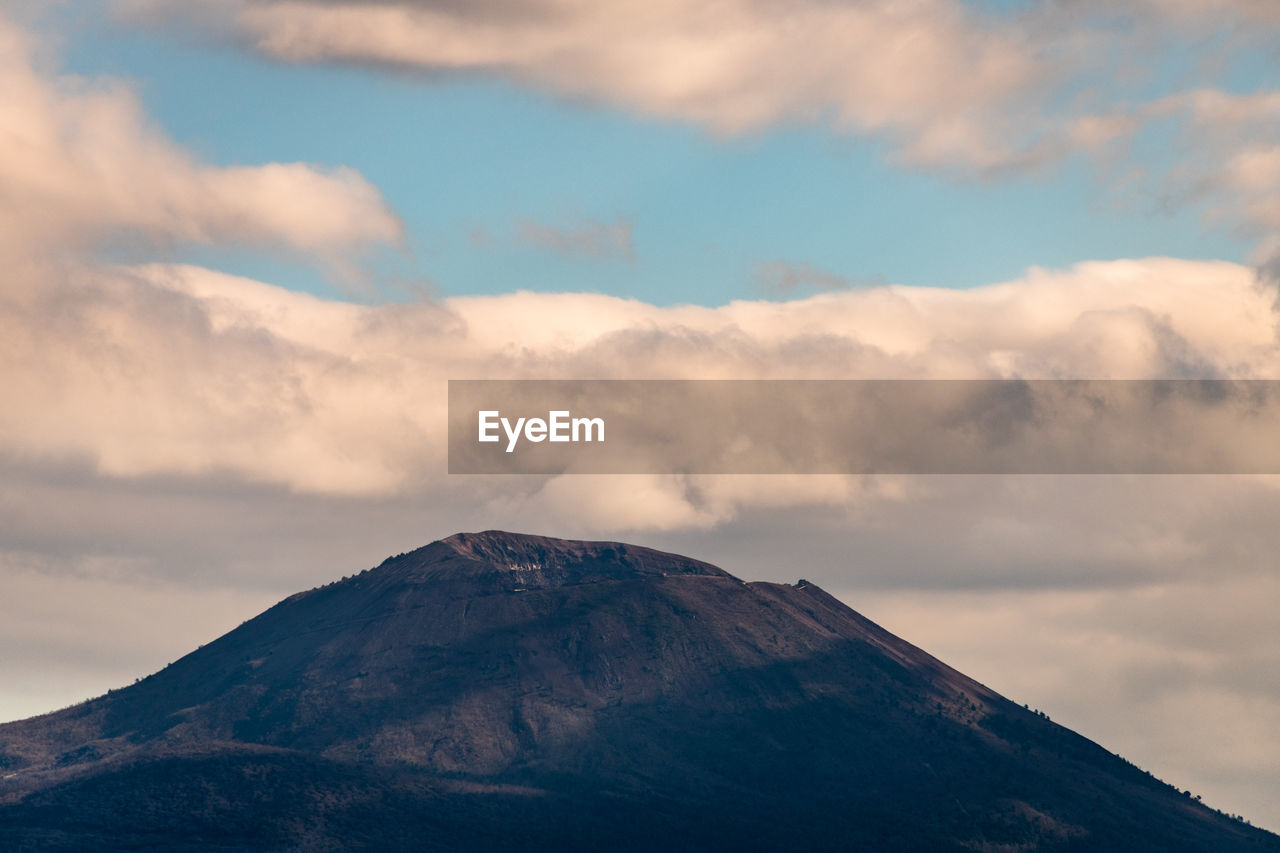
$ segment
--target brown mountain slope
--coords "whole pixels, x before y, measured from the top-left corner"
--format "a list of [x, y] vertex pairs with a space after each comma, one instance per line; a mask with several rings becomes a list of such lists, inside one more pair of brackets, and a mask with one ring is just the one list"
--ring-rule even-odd
[[58, 713], [0, 726], [0, 848], [21, 844], [53, 848], [286, 849], [706, 848], [928, 850], [1280, 850], [1280, 839], [1218, 815], [1092, 743], [1006, 700], [865, 619], [811, 584], [744, 583], [709, 564], [633, 546], [488, 532], [455, 535], [351, 578], [294, 596], [140, 683]]

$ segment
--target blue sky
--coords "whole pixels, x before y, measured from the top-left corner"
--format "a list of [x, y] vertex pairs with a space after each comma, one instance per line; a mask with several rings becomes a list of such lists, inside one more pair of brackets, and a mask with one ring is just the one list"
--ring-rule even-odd
[[[368, 259], [373, 286], [357, 299], [402, 299], [423, 288], [439, 295], [503, 293], [514, 290], [603, 292], [655, 303], [724, 304], [732, 299], [778, 297], [760, 277], [763, 264], [803, 265], [846, 280], [962, 288], [1016, 278], [1031, 266], [1056, 268], [1087, 260], [1163, 255], [1192, 259], [1245, 260], [1254, 241], [1228, 226], [1205, 223], [1201, 204], [1175, 204], [1114, 190], [1115, 173], [1080, 154], [1013, 176], [959, 175], [899, 164], [883, 140], [810, 122], [786, 122], [729, 136], [686, 122], [595, 105], [480, 75], [411, 70], [391, 73], [346, 65], [294, 65], [275, 62], [219, 41], [122, 23], [97, 5], [73, 4], [60, 10], [61, 62], [72, 73], [121, 77], [132, 84], [151, 119], [180, 144], [218, 165], [297, 161], [354, 167], [379, 188], [408, 229], [404, 250], [381, 250]], [[350, 284], [328, 280], [303, 258], [178, 245], [167, 248], [167, 255], [319, 294], [350, 293]], [[609, 224], [630, 229], [630, 252], [559, 252], [527, 239], [531, 222], [567, 233]], [[1192, 71], [1187, 51], [1170, 49], [1152, 87], [1158, 92]], [[1155, 127], [1140, 137], [1154, 162], [1171, 143], [1169, 128]], [[1247, 63], [1236, 63], [1234, 86], [1257, 85]]]

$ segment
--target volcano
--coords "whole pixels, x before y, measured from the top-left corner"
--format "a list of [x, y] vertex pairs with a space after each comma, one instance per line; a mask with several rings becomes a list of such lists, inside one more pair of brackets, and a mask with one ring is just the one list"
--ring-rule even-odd
[[708, 563], [622, 543], [572, 541], [494, 531], [451, 536], [340, 581], [293, 596], [157, 673], [69, 709], [0, 727], [0, 850], [475, 850], [554, 849], [981, 851], [1280, 851], [1280, 838], [1222, 815], [1077, 734], [999, 695], [869, 621], [811, 583], [747, 583]]

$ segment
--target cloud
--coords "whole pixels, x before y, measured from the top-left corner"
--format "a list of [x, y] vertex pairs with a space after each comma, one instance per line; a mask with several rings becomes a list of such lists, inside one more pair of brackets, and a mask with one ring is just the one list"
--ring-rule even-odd
[[1196, 155], [1174, 166], [1159, 181], [1159, 193], [1180, 203], [1201, 203], [1209, 221], [1232, 228], [1264, 243], [1258, 255], [1264, 259], [1269, 253], [1268, 244], [1280, 234], [1280, 140], [1274, 131], [1280, 118], [1280, 90], [1261, 90], [1247, 94], [1237, 94], [1213, 88], [1195, 88], [1161, 98], [1142, 107], [1142, 120], [1152, 123], [1173, 123], [1177, 146]]
[[[267, 56], [290, 63], [328, 61], [478, 73], [513, 79], [557, 95], [613, 105], [660, 118], [692, 122], [722, 134], [740, 133], [783, 121], [822, 121], [853, 132], [882, 134], [895, 141], [903, 157], [924, 163], [992, 167], [1033, 157], [1032, 141], [1005, 120], [1004, 109], [1021, 101], [1046, 69], [1018, 35], [994, 18], [984, 19], [954, 0], [838, 4], [804, 0], [734, 0], [709, 5], [686, 0], [600, 4], [571, 0], [465, 4], [403, 0], [385, 3], [220, 0], [193, 13]], [[187, 4], [148, 0], [122, 4], [136, 18], [170, 21], [188, 16]]]
[[0, 252], [11, 258], [41, 250], [63, 253], [71, 245], [87, 249], [124, 238], [155, 243], [235, 243], [302, 253], [334, 263], [364, 246], [393, 243], [401, 237], [401, 225], [374, 187], [349, 168], [324, 169], [299, 163], [217, 167], [200, 163], [147, 122], [134, 95], [123, 84], [41, 74], [33, 64], [34, 45], [24, 33], [0, 17], [0, 125], [6, 129], [0, 137]]
[[[99, 694], [129, 683], [222, 634], [252, 612], [267, 608], [278, 599], [269, 592], [240, 590], [224, 587], [195, 587], [133, 574], [101, 558], [76, 560], [77, 572], [68, 574], [63, 563], [0, 551], [0, 574], [7, 593], [0, 605], [0, 639], [7, 651], [0, 666], [0, 720], [38, 714], [82, 700], [87, 689]], [[157, 634], [172, 643], [157, 645]], [[65, 618], [70, 610], [77, 615], [74, 619]]]
[[1280, 22], [1280, 9], [1268, 0], [1129, 0], [1119, 5], [1138, 9], [1146, 13], [1166, 17], [1185, 24], [1202, 24], [1208, 19], [1217, 26]]
[[826, 294], [791, 302], [736, 302], [719, 308], [661, 307], [600, 295], [518, 293], [492, 297], [457, 297], [437, 303], [367, 306], [318, 298], [196, 267], [163, 265], [38, 269], [0, 304], [0, 331], [10, 354], [0, 365], [10, 405], [0, 415], [0, 452], [20, 457], [84, 460], [104, 476], [215, 476], [310, 493], [338, 495], [402, 495], [430, 486], [443, 470], [446, 379], [470, 376], [620, 378], [1093, 378], [1266, 377], [1280, 372], [1273, 299], [1248, 269], [1233, 264], [1153, 260], [1087, 264], [1061, 272], [1033, 271], [1025, 280], [963, 291], [895, 286]]
[[[1050, 713], [1054, 720], [1114, 749], [1159, 777], [1204, 796], [1205, 803], [1277, 826], [1273, 794], [1280, 752], [1273, 722], [1280, 711], [1280, 697], [1263, 686], [1258, 674], [1280, 666], [1275, 647], [1257, 641], [1272, 632], [1273, 608], [1280, 595], [1276, 578], [1262, 575], [1223, 582], [1195, 581], [1156, 584], [1123, 591], [967, 593], [850, 593], [843, 596], [852, 606], [899, 634], [914, 638], [953, 665], [999, 691]], [[1119, 707], [1130, 709], [1122, 715], [1099, 710]], [[1053, 659], [1053, 668], [1040, 665], [1044, 659]]]
[[[1273, 123], [1239, 124], [1240, 113], [1274, 111], [1275, 92], [1212, 92], [1209, 80], [1231, 81], [1231, 66], [1244, 54], [1266, 69], [1274, 66], [1276, 6], [1268, 0], [1129, 0], [1123, 3], [1032, 3], [1002, 14], [961, 0], [830, 2], [823, 0], [676, 0], [593, 3], [586, 0], [498, 0], [469, 4], [435, 0], [217, 0], [199, 5], [168, 0], [117, 0], [129, 19], [218, 33], [262, 55], [286, 63], [342, 63], [491, 76], [564, 98], [604, 105], [663, 120], [691, 123], [719, 135], [745, 134], [785, 124], [805, 124], [879, 141], [896, 162], [957, 176], [989, 178], [1037, 170], [1080, 154], [1100, 169], [1099, 184], [1125, 204], [1207, 206], [1208, 221], [1268, 241], [1280, 227], [1277, 186], [1265, 166], [1280, 143]], [[1190, 51], [1198, 58], [1190, 74], [1157, 76], [1151, 71]]]
[[[35, 65], [35, 45], [23, 31], [0, 17], [0, 127], [0, 261], [7, 271], [0, 284], [0, 372], [6, 384], [6, 410], [21, 406], [25, 413], [2, 418], [0, 452], [65, 460], [87, 458], [103, 474], [210, 474], [224, 469], [248, 471], [258, 423], [318, 415], [312, 388], [300, 385], [302, 375], [338, 376], [348, 356], [296, 346], [260, 321], [217, 326], [215, 314], [192, 295], [95, 260], [103, 249], [172, 243], [245, 244], [271, 251], [300, 253], [327, 266], [347, 269], [361, 249], [397, 242], [402, 228], [375, 188], [350, 169], [321, 170], [304, 164], [220, 167], [203, 164], [149, 125], [132, 93], [120, 84], [61, 76]], [[322, 476], [329, 484], [346, 480], [359, 490], [390, 476], [338, 453]], [[318, 461], [313, 432], [283, 436], [268, 469], [294, 455], [292, 466]], [[206, 429], [216, 423], [228, 447], [239, 444], [240, 461], [201, 451], [200, 444], [216, 440]], [[233, 305], [244, 293], [228, 285], [212, 301]], [[105, 442], [92, 449], [82, 442], [87, 434]], [[339, 433], [348, 414], [331, 413]]]
[[600, 259], [621, 259], [629, 261], [634, 260], [633, 229], [630, 223], [619, 221], [608, 223], [591, 220], [567, 228], [557, 227], [529, 220], [519, 223], [518, 234], [521, 241], [530, 245], [573, 257], [584, 257]]
[[583, 528], [617, 533], [621, 530], [639, 533], [675, 529], [710, 529], [727, 518], [713, 507], [703, 505], [690, 494], [689, 485], [683, 477], [650, 476], [627, 477], [625, 481], [607, 477], [560, 477], [547, 479], [537, 493], [514, 501], [502, 496], [496, 498], [492, 507], [503, 516], [524, 515], [533, 530], [557, 525], [565, 517], [574, 517]]
[[888, 283], [882, 277], [869, 279], [854, 279], [824, 270], [804, 262], [792, 262], [780, 260], [772, 260], [759, 263], [753, 275], [758, 287], [765, 295], [786, 297], [803, 290], [822, 291], [836, 291], [858, 286], [882, 286]]

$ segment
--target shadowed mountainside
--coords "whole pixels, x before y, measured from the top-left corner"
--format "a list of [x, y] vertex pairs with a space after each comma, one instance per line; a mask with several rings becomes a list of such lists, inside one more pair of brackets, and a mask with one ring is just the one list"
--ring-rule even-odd
[[631, 545], [488, 532], [454, 535], [342, 581], [296, 595], [133, 686], [50, 715], [0, 726], [0, 849], [453, 849], [568, 848], [973, 850], [1280, 851], [1280, 838], [1224, 817], [1072, 732], [1014, 704], [870, 622], [812, 584], [745, 583], [712, 565]]

